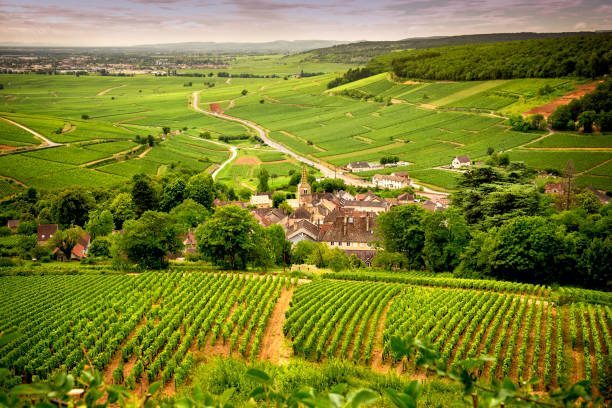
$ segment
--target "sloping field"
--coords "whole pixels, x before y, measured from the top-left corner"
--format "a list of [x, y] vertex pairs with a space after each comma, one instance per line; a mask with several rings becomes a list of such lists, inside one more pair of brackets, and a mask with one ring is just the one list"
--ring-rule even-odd
[[[592, 380], [594, 385], [603, 384], [609, 371], [610, 329], [610, 296], [602, 292], [563, 288], [556, 291], [533, 285], [441, 277], [425, 273], [353, 273], [334, 275], [298, 285], [287, 278], [235, 273], [218, 274], [181, 268], [180, 272], [149, 272], [134, 276], [106, 274], [26, 276], [3, 277], [0, 281], [0, 293], [6, 301], [0, 307], [0, 330], [20, 326], [21, 338], [0, 347], [0, 362], [26, 378], [35, 375], [46, 377], [61, 365], [76, 375], [90, 362], [105, 373], [107, 380], [134, 388], [158, 380], [170, 387], [171, 382], [181, 384], [188, 378], [195, 361], [214, 355], [233, 356], [249, 359], [264, 357], [276, 361], [291, 358], [290, 354], [316, 361], [338, 358], [350, 360], [382, 372], [400, 370], [410, 376], [423, 374], [416, 370], [412, 361], [401, 363], [391, 350], [389, 342], [392, 336], [414, 336], [431, 341], [451, 366], [456, 361], [486, 353], [496, 358], [485, 367], [485, 374], [498, 378], [508, 376], [515, 380], [537, 377], [536, 389], [582, 379]], [[271, 349], [271, 344], [279, 344], [279, 336], [289, 342], [290, 350]], [[563, 307], [556, 301], [565, 298]]]

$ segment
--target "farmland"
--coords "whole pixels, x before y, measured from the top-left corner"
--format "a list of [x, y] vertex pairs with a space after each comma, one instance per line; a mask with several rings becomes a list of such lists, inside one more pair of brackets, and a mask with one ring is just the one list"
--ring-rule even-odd
[[[18, 374], [46, 376], [60, 368], [77, 374], [89, 362], [104, 372], [107, 380], [134, 388], [159, 380], [165, 384], [167, 393], [187, 381], [195, 364], [214, 355], [233, 356], [251, 361], [260, 358], [276, 361], [292, 356], [318, 362], [336, 358], [348, 360], [382, 373], [401, 371], [408, 376], [421, 374], [412, 362], [398, 361], [389, 344], [391, 336], [428, 338], [450, 365], [461, 359], [486, 353], [496, 358], [483, 369], [491, 377], [508, 376], [515, 380], [537, 377], [536, 389], [544, 389], [568, 381], [587, 379], [604, 388], [608, 377], [612, 319], [609, 296], [602, 292], [565, 288], [554, 290], [538, 286], [503, 282], [455, 279], [451, 277], [433, 277], [426, 273], [366, 273], [338, 275], [332, 274], [311, 282], [272, 276], [228, 273], [222, 274], [178, 268], [170, 273], [148, 272], [140, 275], [102, 274], [96, 270], [77, 275], [5, 276], [0, 279], [0, 292], [6, 301], [0, 310], [0, 330], [19, 325], [22, 337], [2, 347], [2, 363]], [[280, 335], [290, 347], [286, 355], [277, 339]]]
[[[506, 116], [520, 113], [558, 97], [573, 89], [577, 81], [570, 79], [522, 79], [463, 82], [427, 82], [411, 81], [400, 83], [392, 81], [388, 74], [380, 74], [326, 91], [325, 84], [332, 76], [308, 78], [297, 81], [278, 81], [263, 85], [248, 86], [248, 95], [228, 100], [227, 95], [236, 95], [242, 87], [234, 86], [235, 91], [228, 93], [231, 84], [204, 90], [201, 94], [202, 105], [209, 102], [221, 102], [225, 112], [233, 116], [251, 120], [265, 127], [273, 139], [308, 157], [342, 167], [352, 161], [362, 160], [377, 161], [381, 156], [393, 154], [412, 164], [407, 169], [414, 174], [414, 178], [429, 184], [450, 188], [456, 186], [456, 177], [437, 168], [447, 165], [455, 155], [466, 154], [473, 160], [485, 160], [487, 147], [492, 147], [498, 151], [510, 151], [512, 159], [521, 160], [535, 150], [538, 155], [536, 160], [526, 159], [527, 164], [538, 169], [563, 169], [568, 159], [593, 165], [583, 169], [585, 177], [589, 170], [612, 157], [609, 150], [612, 143], [609, 135], [553, 134], [547, 137], [540, 134], [511, 131], [506, 122]], [[606, 189], [611, 185], [605, 176], [596, 180], [595, 187]], [[553, 90], [546, 94], [539, 92], [544, 87]], [[548, 150], [548, 146], [557, 144], [558, 150]]]
[[[215, 102], [229, 115], [250, 120], [264, 127], [272, 138], [303, 156], [339, 167], [360, 160], [377, 161], [383, 156], [392, 154], [410, 163], [407, 169], [413, 178], [425, 184], [450, 189], [456, 187], [459, 174], [444, 169], [454, 156], [464, 154], [477, 161], [486, 159], [487, 147], [493, 147], [497, 151], [509, 151], [512, 159], [523, 161], [536, 168], [562, 170], [569, 158], [579, 165], [578, 183], [610, 190], [609, 175], [595, 174], [611, 157], [609, 135], [582, 135], [574, 133], [555, 133], [548, 135], [510, 131], [505, 118], [543, 104], [570, 91], [578, 82], [573, 79], [520, 79], [461, 82], [394, 81], [385, 73], [327, 90], [326, 85], [336, 73], [304, 78], [284, 77], [269, 78], [169, 77], [138, 76], [130, 77], [3, 75], [5, 86], [0, 99], [0, 115], [37, 131], [62, 147], [17, 153], [25, 158], [23, 167], [14, 167], [19, 160], [9, 155], [0, 156], [2, 175], [39, 188], [54, 189], [82, 183], [87, 186], [103, 184], [107, 186], [116, 185], [137, 173], [162, 174], [166, 169], [181, 166], [197, 171], [210, 170], [229, 157], [228, 149], [198, 137], [205, 131], [213, 138], [251, 134], [242, 125], [202, 115], [188, 108], [191, 92], [201, 89], [200, 108]], [[281, 156], [275, 160], [255, 160], [262, 163], [255, 167], [232, 163], [220, 175], [220, 180], [231, 185], [252, 189], [258, 166], [268, 167], [278, 186], [287, 182], [289, 170], [295, 170], [296, 163]], [[295, 63], [292, 57], [258, 56], [236, 60], [231, 72], [247, 72], [250, 63], [254, 73], [293, 70]], [[41, 141], [7, 122], [0, 121], [0, 143], [8, 148], [35, 146]], [[171, 128], [170, 136], [151, 149], [145, 149], [132, 142], [137, 135], [161, 137], [163, 126]], [[323, 64], [318, 68], [325, 72], [343, 69], [341, 65]], [[239, 156], [259, 156], [247, 150]], [[254, 145], [243, 143], [242, 148], [249, 149]], [[540, 92], [545, 86], [549, 93]]]

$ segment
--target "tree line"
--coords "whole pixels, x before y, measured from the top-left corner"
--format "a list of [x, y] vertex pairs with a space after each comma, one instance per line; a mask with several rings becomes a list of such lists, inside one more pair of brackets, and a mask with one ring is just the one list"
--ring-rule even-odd
[[399, 52], [395, 51], [374, 57], [363, 67], [349, 70], [341, 77], [334, 79], [328, 85], [328, 89], [379, 73], [392, 71], [397, 77], [433, 80], [447, 80], [464, 81], [521, 78], [542, 78], [571, 76], [593, 78], [609, 74], [612, 57], [612, 33], [597, 33], [565, 37], [450, 46], [422, 49], [411, 49]]
[[579, 99], [573, 99], [569, 104], [560, 106], [553, 112], [549, 118], [549, 123], [554, 130], [581, 130], [585, 133], [592, 133], [595, 125], [601, 132], [606, 132], [612, 130], [612, 80], [606, 78], [602, 83], [598, 84], [594, 91], [585, 95]]
[[[510, 163], [502, 167], [486, 166], [470, 170], [464, 174], [459, 190], [452, 196], [452, 205], [447, 211], [430, 213], [415, 205], [395, 207], [378, 217], [378, 231], [384, 251], [375, 257], [375, 265], [389, 269], [402, 268], [431, 270], [440, 272], [453, 271], [460, 277], [489, 277], [512, 281], [551, 284], [555, 283], [590, 287], [600, 289], [609, 287], [609, 266], [612, 261], [612, 216], [610, 204], [602, 205], [594, 193], [589, 190], [574, 189], [568, 194], [556, 196], [545, 195], [530, 182], [529, 170], [519, 163]], [[571, 189], [571, 178], [563, 183]]]

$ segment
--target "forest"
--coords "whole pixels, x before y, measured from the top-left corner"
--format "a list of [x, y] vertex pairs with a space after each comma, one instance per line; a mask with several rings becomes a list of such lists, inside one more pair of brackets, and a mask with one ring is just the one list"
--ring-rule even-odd
[[612, 43], [612, 34], [608, 33], [592, 34], [552, 39], [536, 39], [520, 41], [500, 42], [488, 44], [474, 44], [392, 52], [373, 58], [366, 66], [367, 72], [378, 73], [392, 71], [397, 77], [433, 80], [447, 80], [460, 81], [521, 78], [548, 78], [570, 76], [593, 78], [609, 73], [610, 67]]

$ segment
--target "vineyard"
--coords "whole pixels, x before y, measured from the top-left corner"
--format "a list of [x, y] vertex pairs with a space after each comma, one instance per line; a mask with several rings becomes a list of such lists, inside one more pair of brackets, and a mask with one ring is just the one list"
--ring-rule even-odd
[[[418, 374], [413, 362], [399, 361], [389, 345], [392, 336], [426, 338], [439, 350], [450, 367], [457, 361], [486, 354], [495, 358], [484, 367], [484, 376], [527, 381], [534, 377], [538, 378], [536, 388], [543, 389], [571, 381], [590, 380], [601, 389], [609, 388], [611, 333], [612, 315], [606, 293], [576, 289], [563, 289], [553, 295], [566, 302], [591, 299], [604, 305], [579, 302], [561, 306], [555, 303], [549, 289], [535, 286], [481, 280], [480, 290], [465, 289], [478, 286], [468, 280], [415, 276], [395, 279], [372, 273], [364, 276], [336, 274], [336, 280], [324, 280], [301, 287], [296, 290], [283, 332], [291, 339], [295, 355], [318, 361], [331, 357], [346, 358], [386, 372], [401, 365], [408, 373]], [[407, 282], [414, 283], [433, 279], [434, 283], [427, 287], [385, 282]], [[380, 282], [366, 281], [368, 276]]]
[[21, 337], [0, 349], [0, 366], [9, 367], [27, 380], [36, 375], [44, 378], [59, 369], [78, 374], [89, 361], [98, 369], [107, 371], [115, 383], [124, 383], [132, 388], [142, 381], [152, 381], [160, 379], [165, 383], [173, 378], [178, 385], [185, 380], [197, 354], [217, 348], [250, 359], [258, 355], [264, 331], [273, 308], [283, 286], [288, 286], [291, 282], [283, 278], [187, 273], [147, 273], [139, 276], [117, 275], [82, 275], [6, 277], [0, 281], [0, 292], [4, 300], [0, 314], [0, 331], [13, 327], [19, 327]]
[[[28, 382], [33, 376], [46, 377], [59, 369], [77, 374], [89, 363], [104, 372], [107, 380], [134, 388], [159, 380], [170, 387], [186, 382], [194, 365], [209, 355], [230, 355], [250, 361], [260, 358], [271, 359], [284, 340], [295, 357], [316, 361], [338, 358], [369, 366], [380, 372], [404, 372], [410, 375], [423, 375], [413, 363], [394, 354], [389, 341], [394, 336], [428, 339], [451, 367], [456, 361], [485, 354], [495, 358], [482, 369], [485, 376], [518, 380], [537, 378], [534, 388], [544, 390], [570, 381], [591, 380], [597, 390], [610, 389], [610, 351], [612, 347], [612, 317], [610, 294], [603, 292], [570, 288], [557, 289], [505, 282], [435, 277], [425, 272], [395, 273], [376, 272], [335, 274], [299, 283], [289, 278], [237, 273], [221, 274], [180, 267], [169, 273], [151, 272], [138, 275], [110, 274], [95, 268], [80, 270], [78, 274], [50, 270], [48, 275], [0, 276], [0, 332], [12, 327], [19, 327], [20, 338], [0, 348], [0, 363]], [[281, 338], [271, 342], [269, 336]]]

